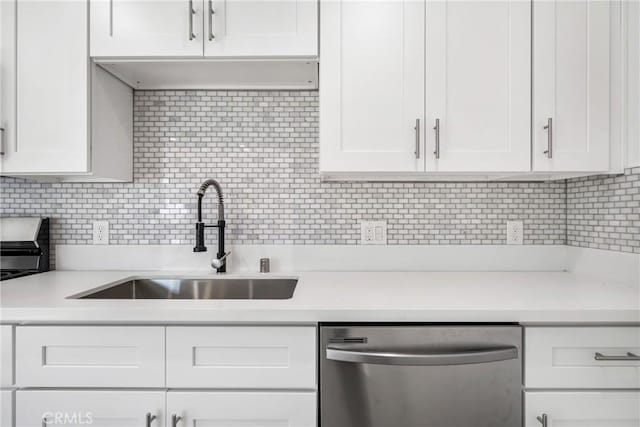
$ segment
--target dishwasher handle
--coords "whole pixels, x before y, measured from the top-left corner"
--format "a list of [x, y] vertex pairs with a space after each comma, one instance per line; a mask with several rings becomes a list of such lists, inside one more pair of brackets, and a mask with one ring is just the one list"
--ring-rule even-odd
[[385, 365], [414, 366], [443, 366], [476, 364], [509, 360], [518, 358], [518, 348], [514, 346], [497, 347], [449, 352], [423, 353], [388, 351], [368, 351], [364, 349], [357, 349], [334, 345], [327, 345], [326, 350], [326, 358], [330, 360], [353, 363]]

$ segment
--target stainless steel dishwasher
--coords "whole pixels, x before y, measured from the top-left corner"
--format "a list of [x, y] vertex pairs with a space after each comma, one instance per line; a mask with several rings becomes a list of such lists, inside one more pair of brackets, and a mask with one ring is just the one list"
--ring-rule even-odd
[[522, 327], [509, 325], [476, 325], [340, 326], [331, 325], [321, 327], [320, 404], [320, 423], [323, 427], [522, 427], [522, 362], [521, 357]]

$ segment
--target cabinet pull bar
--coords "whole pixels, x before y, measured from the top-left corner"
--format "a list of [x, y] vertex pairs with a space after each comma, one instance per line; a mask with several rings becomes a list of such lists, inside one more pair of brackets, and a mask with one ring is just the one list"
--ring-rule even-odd
[[547, 150], [544, 151], [544, 155], [545, 153], [550, 160], [553, 156], [553, 129], [552, 118], [548, 118], [547, 123], [544, 127], [545, 130], [547, 130]]
[[212, 19], [215, 12], [213, 8], [213, 2], [212, 0], [208, 0], [208, 40], [211, 41], [215, 38], [215, 36], [213, 32], [213, 23]]
[[420, 120], [418, 117], [416, 120], [414, 130], [415, 128], [415, 155], [416, 159], [420, 159]]
[[189, 39], [190, 41], [194, 39], [196, 37], [193, 31], [193, 17], [196, 12], [193, 7], [193, 0], [188, 0], [188, 6], [189, 26]]
[[181, 421], [182, 417], [178, 416], [174, 414], [173, 414], [171, 418], [171, 427], [177, 427], [179, 422]]
[[436, 119], [435, 120], [435, 125], [433, 128], [435, 132], [435, 147], [434, 154], [436, 159], [440, 159], [440, 119], [438, 118]]
[[151, 413], [147, 413], [146, 416], [146, 422], [145, 427], [151, 427], [152, 422], [157, 419], [156, 415], [152, 415]]
[[640, 361], [640, 355], [631, 352], [627, 352], [625, 356], [606, 356], [599, 352], [596, 352], [594, 358], [595, 360], [600, 361]]
[[548, 415], [545, 413], [544, 412], [541, 416], [537, 416], [536, 418], [540, 423], [542, 426], [543, 427], [548, 427]]
[[5, 130], [4, 128], [0, 128], [0, 155], [5, 155], [6, 150], [5, 149]]

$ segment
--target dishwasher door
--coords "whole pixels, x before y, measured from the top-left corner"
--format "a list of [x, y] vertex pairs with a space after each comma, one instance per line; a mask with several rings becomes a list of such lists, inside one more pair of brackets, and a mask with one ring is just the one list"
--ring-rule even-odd
[[320, 423], [323, 427], [522, 427], [522, 329], [518, 326], [452, 326], [411, 326], [322, 326], [321, 331], [320, 400]]

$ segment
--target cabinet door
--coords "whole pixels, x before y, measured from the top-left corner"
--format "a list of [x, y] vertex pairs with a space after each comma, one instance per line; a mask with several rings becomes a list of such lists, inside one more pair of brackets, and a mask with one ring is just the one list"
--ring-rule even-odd
[[525, 392], [525, 427], [542, 427], [537, 418], [546, 414], [547, 418], [546, 427], [637, 427], [640, 423], [640, 392], [635, 391], [623, 392], [610, 392]]
[[530, 75], [531, 5], [529, 1], [427, 1], [426, 20], [426, 43], [427, 171], [458, 172], [529, 171], [531, 167], [530, 156], [531, 79]]
[[16, 65], [17, 69], [17, 96], [16, 109], [17, 125], [12, 144], [6, 147], [6, 153], [2, 160], [2, 173], [85, 172], [89, 171], [89, 134], [88, 123], [89, 113], [88, 102], [89, 98], [88, 25], [88, 3], [80, 1], [53, 2], [49, 1], [20, 1], [16, 3], [17, 14], [16, 23], [17, 45]]
[[610, 48], [610, 2], [586, 0], [535, 0], [534, 5], [533, 33], [534, 57], [534, 120], [533, 127], [534, 149], [534, 170], [539, 171], [577, 172], [604, 171], [609, 170], [610, 120]]
[[204, 55], [213, 57], [290, 56], [318, 56], [318, 3], [313, 0], [205, 0], [205, 20]]
[[[164, 425], [165, 391], [99, 391], [21, 390], [16, 392], [16, 426], [21, 427], [70, 425], [75, 426], [81, 426], [90, 425], [96, 427], [128, 427], [149, 425], [153, 427], [159, 427]], [[147, 423], [147, 417], [152, 419], [151, 423]]]
[[13, 427], [14, 425], [14, 390], [0, 390], [0, 426], [7, 427]]
[[623, 3], [623, 16], [626, 21], [626, 27], [627, 31], [626, 38], [626, 92], [627, 96], [626, 101], [626, 135], [628, 147], [628, 158], [627, 167], [636, 167], [640, 166], [640, 2], [634, 1], [628, 1]]
[[0, 325], [0, 387], [10, 386], [14, 384], [14, 329], [13, 325]]
[[277, 426], [300, 427], [312, 427], [316, 425], [317, 412], [316, 405], [316, 394], [312, 392], [274, 392], [167, 392], [167, 419], [171, 420], [172, 416], [181, 417], [179, 426], [199, 426], [218, 427], [239, 426], [254, 427]]
[[4, 160], [8, 155], [8, 151], [7, 147], [15, 147], [16, 121], [15, 115], [16, 89], [16, 40], [15, 36], [16, 0], [5, 0], [0, 2], [0, 105], [0, 153], [2, 160], [0, 160], [0, 172], [4, 171]]
[[423, 171], [425, 167], [423, 148], [424, 84], [424, 3], [410, 0], [356, 1], [341, 0], [321, 2], [320, 121], [320, 172], [410, 172]]
[[137, 0], [90, 0], [91, 44], [91, 57], [168, 57], [203, 56], [203, 0], [167, 0], [159, 1]]

